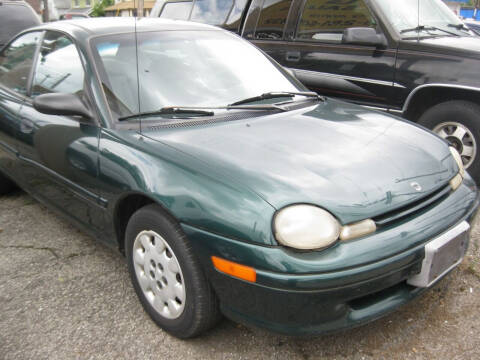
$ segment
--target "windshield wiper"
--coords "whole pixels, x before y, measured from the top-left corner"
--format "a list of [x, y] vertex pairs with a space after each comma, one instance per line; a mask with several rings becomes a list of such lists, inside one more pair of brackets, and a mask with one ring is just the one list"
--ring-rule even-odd
[[423, 31], [435, 31], [435, 30], [444, 32], [445, 33], [455, 36], [461, 36], [457, 34], [452, 32], [438, 27], [432, 26], [419, 25], [418, 27], [412, 28], [404, 29], [399, 32], [402, 34], [414, 31], [418, 32]]
[[160, 115], [174, 115], [178, 114], [193, 115], [190, 117], [212, 116], [215, 114], [211, 109], [238, 110], [264, 110], [287, 111], [287, 110], [275, 104], [266, 104], [244, 105], [250, 102], [266, 99], [281, 97], [292, 97], [298, 95], [315, 98], [323, 100], [323, 97], [313, 92], [271, 92], [239, 101], [226, 106], [198, 107], [174, 106], [164, 107], [155, 111], [144, 112], [123, 116], [118, 118], [119, 121], [123, 121], [134, 118], [145, 117]]
[[314, 92], [308, 92], [270, 92], [259, 95], [241, 100], [228, 105], [229, 108], [235, 106], [263, 100], [276, 98], [281, 97], [293, 97], [297, 95], [309, 97], [318, 99], [323, 101], [323, 97]]
[[[143, 117], [147, 117], [159, 115], [173, 115], [180, 114], [193, 115], [191, 117], [212, 116], [216, 114], [211, 109], [218, 110], [251, 110], [258, 111], [262, 110], [271, 111], [279, 111], [284, 112], [288, 110], [274, 104], [259, 104], [257, 105], [230, 105], [224, 106], [200, 107], [165, 107], [156, 111], [138, 113], [125, 116], [117, 118], [119, 121], [123, 121], [134, 118]], [[185, 116], [182, 118], [190, 118]], [[202, 110], [204, 109], [210, 109], [208, 110]]]
[[450, 27], [454, 28], [458, 30], [462, 30], [468, 32], [469, 34], [471, 30], [462, 23], [458, 23], [460, 24], [447, 24], [448, 27]]
[[236, 105], [230, 104], [232, 105], [228, 105], [225, 107], [220, 107], [217, 109], [236, 110], [268, 110], [266, 111], [276, 110], [284, 112], [287, 111], [287, 110], [275, 104], [269, 104], [249, 105]]
[[208, 116], [213, 116], [215, 112], [200, 109], [196, 108], [182, 107], [169, 106], [171, 107], [164, 107], [158, 110], [154, 111], [146, 112], [142, 112], [121, 117], [118, 118], [119, 121], [127, 120], [132, 118], [145, 117], [160, 115], [172, 115], [181, 114], [192, 115], [193, 117]]

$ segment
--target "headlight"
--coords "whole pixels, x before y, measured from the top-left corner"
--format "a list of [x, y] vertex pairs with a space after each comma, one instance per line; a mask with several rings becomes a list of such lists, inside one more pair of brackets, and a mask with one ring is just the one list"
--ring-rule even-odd
[[459, 168], [459, 173], [462, 177], [463, 179], [465, 176], [465, 170], [461, 156], [457, 150], [454, 147], [450, 146], [449, 148], [451, 153], [457, 164]]
[[276, 239], [283, 245], [302, 250], [308, 250], [324, 248], [332, 244], [338, 240], [341, 230], [341, 226], [337, 220], [328, 212], [315, 206], [309, 205], [294, 205], [285, 208], [278, 212], [274, 219], [274, 230]]

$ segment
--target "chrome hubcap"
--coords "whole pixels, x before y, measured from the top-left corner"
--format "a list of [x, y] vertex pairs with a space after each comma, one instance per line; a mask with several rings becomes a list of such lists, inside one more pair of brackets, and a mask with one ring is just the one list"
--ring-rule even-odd
[[472, 133], [468, 128], [461, 124], [456, 122], [445, 122], [447, 123], [442, 123], [436, 126], [433, 131], [441, 137], [448, 141], [451, 145], [455, 147], [460, 154], [465, 168], [468, 168], [473, 162], [476, 156], [477, 146], [475, 139]]
[[143, 293], [149, 302], [158, 313], [162, 316], [169, 319], [176, 319], [181, 315], [184, 309], [186, 297], [183, 274], [179, 263], [174, 253], [166, 241], [158, 234], [152, 231], [142, 231], [135, 239], [133, 247], [133, 256], [135, 272]]

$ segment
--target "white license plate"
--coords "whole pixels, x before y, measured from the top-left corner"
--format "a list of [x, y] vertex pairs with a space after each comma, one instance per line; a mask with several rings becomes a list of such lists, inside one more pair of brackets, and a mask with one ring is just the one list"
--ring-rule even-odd
[[468, 246], [470, 224], [464, 221], [428, 243], [425, 247], [425, 257], [422, 264], [421, 272], [407, 280], [408, 284], [418, 287], [428, 287], [432, 285], [462, 261]]

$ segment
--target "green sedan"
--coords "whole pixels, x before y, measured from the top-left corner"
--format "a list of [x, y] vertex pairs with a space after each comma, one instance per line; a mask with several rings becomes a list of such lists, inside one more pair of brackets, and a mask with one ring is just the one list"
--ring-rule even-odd
[[391, 116], [313, 94], [267, 55], [234, 34], [206, 25], [156, 19], [106, 18], [56, 22], [23, 31], [0, 51], [0, 193], [8, 193], [16, 184], [93, 236], [125, 253], [133, 286], [146, 312], [164, 330], [182, 339], [199, 335], [215, 325], [223, 314], [236, 321], [286, 334], [318, 334], [361, 325], [387, 314], [427, 290], [462, 261], [468, 246], [470, 230], [479, 202], [476, 186], [463, 168], [461, 156], [441, 138], [420, 127]]

